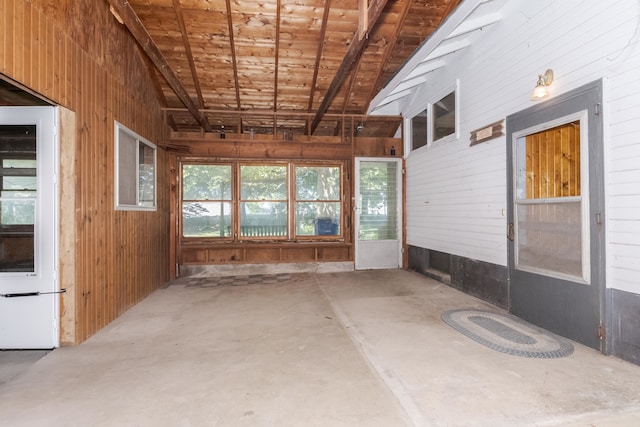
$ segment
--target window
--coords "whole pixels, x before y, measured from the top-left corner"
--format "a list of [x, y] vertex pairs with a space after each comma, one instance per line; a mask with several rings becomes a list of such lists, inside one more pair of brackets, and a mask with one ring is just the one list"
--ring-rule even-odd
[[516, 144], [516, 186], [515, 215], [517, 231], [516, 258], [516, 267], [522, 270], [544, 272], [548, 275], [559, 275], [584, 281], [588, 281], [588, 229], [583, 229], [585, 196], [583, 192], [581, 170], [582, 144], [580, 132], [581, 126], [580, 119], [571, 122], [533, 133], [518, 138]]
[[296, 236], [340, 235], [340, 186], [340, 168], [336, 166], [329, 167], [319, 166], [296, 166], [295, 171], [296, 183], [295, 204], [296, 217], [295, 226]]
[[425, 109], [411, 118], [411, 149], [414, 150], [433, 143], [449, 141], [458, 138], [458, 123], [459, 119], [457, 98], [458, 94], [457, 83], [446, 91], [444, 96], [435, 98], [436, 101], [427, 105]]
[[324, 239], [341, 237], [342, 193], [342, 164], [299, 163], [277, 162], [266, 164], [235, 162], [214, 164], [182, 164], [182, 237], [187, 238], [224, 238], [230, 240], [255, 240]]
[[184, 165], [182, 169], [183, 197], [182, 209], [183, 225], [183, 237], [229, 237], [232, 227], [232, 169], [230, 165], [196, 165]]
[[156, 204], [156, 146], [120, 124], [116, 122], [115, 126], [116, 176], [116, 209], [155, 210]]
[[270, 237], [287, 236], [287, 214], [288, 210], [287, 195], [287, 165], [241, 165], [240, 170], [240, 237]]
[[36, 219], [37, 185], [36, 126], [30, 125], [2, 125], [0, 131], [0, 273], [13, 272], [35, 272], [35, 249], [34, 226]]
[[420, 113], [411, 119], [412, 143], [412, 150], [415, 150], [423, 146], [427, 145], [428, 139], [427, 131], [428, 127], [428, 110], [425, 110]]
[[432, 139], [433, 143], [451, 135], [455, 136], [456, 132], [456, 94], [454, 90], [433, 104], [432, 109], [433, 114]]

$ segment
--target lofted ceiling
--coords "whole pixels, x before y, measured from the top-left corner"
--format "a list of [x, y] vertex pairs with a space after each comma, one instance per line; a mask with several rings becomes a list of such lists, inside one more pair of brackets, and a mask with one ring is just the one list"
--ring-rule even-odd
[[[155, 65], [152, 73], [165, 106], [168, 123], [174, 131], [243, 132], [275, 133], [284, 130], [295, 134], [318, 135], [336, 135], [348, 116], [366, 114], [373, 99], [421, 44], [457, 6], [460, 0], [107, 0], [116, 19], [126, 26]], [[394, 136], [399, 123], [366, 121], [357, 123], [358, 130], [373, 136]]]

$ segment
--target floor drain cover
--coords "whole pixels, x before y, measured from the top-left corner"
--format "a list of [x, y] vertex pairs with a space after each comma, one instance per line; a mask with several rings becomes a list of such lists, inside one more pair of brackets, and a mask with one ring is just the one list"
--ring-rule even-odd
[[516, 317], [487, 311], [475, 310], [451, 310], [443, 313], [441, 317], [443, 321], [456, 330], [477, 342], [487, 347], [497, 351], [513, 355], [532, 358], [558, 358], [570, 355], [573, 351], [573, 346], [569, 341], [550, 332], [530, 324]]

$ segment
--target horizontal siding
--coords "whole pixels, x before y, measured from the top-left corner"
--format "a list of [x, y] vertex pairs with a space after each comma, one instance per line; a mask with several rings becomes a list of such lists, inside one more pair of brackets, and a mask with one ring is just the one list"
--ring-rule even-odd
[[[497, 264], [502, 262], [501, 256], [504, 252], [505, 208], [505, 160], [504, 143], [498, 140], [468, 149], [467, 142], [455, 142], [450, 145], [414, 151], [407, 161], [407, 244], [437, 250]], [[486, 160], [482, 162], [475, 161], [478, 157]]]
[[640, 293], [640, 65], [639, 52], [640, 44], [637, 38], [629, 46], [628, 50], [633, 53], [628, 61], [628, 67], [620, 68], [610, 79], [607, 109], [609, 139], [607, 163], [608, 170], [606, 183], [607, 201], [607, 239], [608, 283], [610, 287], [634, 293]]
[[605, 134], [607, 258], [608, 286], [640, 294], [640, 56], [639, 3], [632, 0], [614, 2], [582, 1], [535, 2], [503, 0], [503, 20], [491, 27], [467, 49], [450, 59], [447, 66], [430, 74], [428, 82], [416, 89], [411, 104], [404, 109], [406, 117], [422, 109], [441, 88], [449, 87], [457, 78], [460, 82], [461, 122], [460, 139], [451, 143], [410, 152], [407, 157], [407, 243], [414, 245], [503, 265], [507, 265], [506, 217], [501, 214], [506, 207], [506, 136], [469, 148], [469, 132], [534, 105], [529, 99], [538, 76], [548, 68], [554, 69], [555, 79], [550, 89], [552, 96], [564, 93], [598, 79], [605, 78]]

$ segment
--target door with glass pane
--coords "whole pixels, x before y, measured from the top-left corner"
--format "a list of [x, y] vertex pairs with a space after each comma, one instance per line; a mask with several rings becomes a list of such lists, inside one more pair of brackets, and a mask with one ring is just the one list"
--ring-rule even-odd
[[604, 318], [604, 250], [602, 148], [602, 120], [600, 110], [601, 88], [599, 84], [594, 84], [507, 118], [509, 173], [509, 220], [508, 227], [509, 249], [510, 297], [511, 311], [518, 316], [559, 334], [598, 349], [603, 344], [598, 336], [599, 326]]
[[1, 107], [0, 112], [0, 308], [0, 349], [21, 349], [52, 348], [58, 346], [58, 299], [56, 279], [56, 257], [57, 237], [56, 232], [57, 210], [55, 111], [54, 107]]
[[402, 166], [401, 159], [356, 158], [355, 163], [356, 177], [356, 202], [354, 206], [355, 216], [355, 269], [377, 269], [400, 268], [402, 264]]

